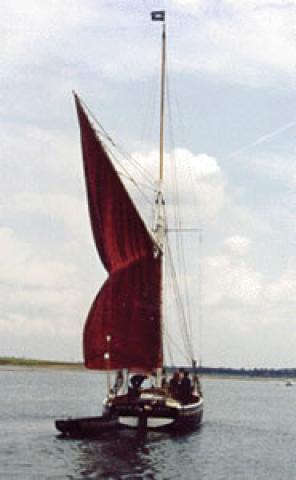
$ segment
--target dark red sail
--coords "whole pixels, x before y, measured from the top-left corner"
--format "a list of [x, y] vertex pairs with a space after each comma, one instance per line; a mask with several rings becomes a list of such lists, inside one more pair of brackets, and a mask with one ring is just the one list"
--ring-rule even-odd
[[160, 316], [161, 304], [160, 292], [161, 288], [161, 255], [155, 255], [155, 244], [119, 177], [102, 144], [90, 122], [77, 96], [75, 96], [81, 134], [81, 139], [89, 209], [93, 234], [98, 252], [109, 276], [97, 296], [90, 310], [84, 329], [84, 351], [85, 365], [89, 368], [104, 370], [127, 368], [135, 370], [149, 371], [162, 366], [161, 320]]

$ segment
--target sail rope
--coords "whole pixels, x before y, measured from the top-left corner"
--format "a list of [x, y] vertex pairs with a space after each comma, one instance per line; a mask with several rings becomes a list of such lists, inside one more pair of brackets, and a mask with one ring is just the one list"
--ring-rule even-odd
[[[172, 275], [176, 298], [178, 298], [177, 302], [184, 345], [189, 352], [191, 357], [189, 360], [192, 361], [194, 357], [193, 354], [193, 347], [191, 339], [193, 340], [191, 315], [189, 299], [189, 291], [188, 278], [186, 274], [187, 270], [186, 266], [183, 236], [176, 231], [175, 239], [176, 251], [176, 258], [178, 267], [184, 286], [184, 291], [183, 296], [185, 300], [183, 303], [175, 269], [173, 266], [172, 253], [168, 243], [168, 249], [171, 266], [171, 273]], [[177, 177], [176, 159], [173, 153], [175, 147], [174, 142], [174, 134], [172, 118], [171, 99], [169, 78], [167, 75], [167, 96], [168, 128], [170, 143], [172, 146], [170, 156], [170, 160], [172, 184], [172, 193], [173, 199], [172, 203], [174, 206], [173, 210], [174, 222], [176, 226], [176, 230], [182, 230], [182, 219], [180, 209], [180, 195], [178, 187]]]
[[174, 358], [172, 346], [173, 348], [174, 346], [175, 352], [179, 353], [182, 358], [184, 358], [185, 362], [189, 362], [191, 360], [187, 353], [186, 352], [185, 347], [183, 350], [180, 346], [173, 338], [173, 336], [168, 333], [168, 329], [164, 327], [164, 334], [167, 352], [168, 352], [168, 357], [171, 365], [174, 364]]
[[[172, 117], [171, 98], [171, 90], [170, 83], [168, 77], [168, 85], [167, 89], [168, 93], [168, 114], [169, 132], [172, 144], [171, 155], [172, 175], [174, 188], [175, 200], [174, 204], [175, 206], [175, 223], [177, 227], [181, 232], [182, 229], [182, 218], [180, 206], [180, 195], [178, 186], [177, 165], [176, 158], [173, 152], [175, 151], [174, 133]], [[188, 278], [186, 274], [188, 270], [186, 265], [185, 250], [183, 235], [176, 232], [176, 242], [178, 259], [180, 271], [183, 272], [185, 288], [185, 302], [186, 316], [191, 337], [192, 339], [192, 327], [191, 312], [189, 298], [189, 291]], [[192, 179], [191, 174], [188, 178]], [[193, 187], [190, 191], [194, 191]], [[175, 93], [175, 98], [177, 97]]]
[[192, 360], [193, 356], [192, 348], [190, 339], [190, 335], [187, 324], [186, 319], [186, 315], [184, 309], [184, 305], [182, 301], [182, 297], [178, 283], [176, 271], [174, 265], [172, 253], [170, 246], [167, 240], [166, 245], [167, 256], [166, 269], [167, 276], [168, 281], [171, 281], [171, 286], [174, 296], [176, 303], [181, 328], [180, 331], [185, 349], [189, 352], [190, 360]]
[[[153, 187], [143, 183], [137, 182], [132, 176], [125, 172], [118, 170], [117, 172], [119, 176], [123, 177], [124, 178], [134, 184], [137, 185], [142, 188], [154, 193], [155, 195], [157, 192], [157, 190]], [[149, 197], [149, 203], [152, 204], [153, 204], [152, 199], [151, 201]]]
[[123, 176], [129, 180], [134, 185], [141, 195], [150, 206], [154, 204], [153, 203], [150, 198], [146, 194], [143, 189], [143, 184], [141, 185], [138, 181], [137, 182], [133, 176], [131, 176], [127, 169], [118, 158], [119, 157], [116, 157], [114, 152], [112, 151], [104, 144], [104, 146], [106, 150], [111, 157], [113, 161], [113, 163], [117, 164], [123, 171], [124, 172], [119, 173], [118, 171], [119, 175]]
[[[154, 185], [154, 179], [152, 175], [141, 163], [137, 161], [134, 157], [124, 150], [124, 148], [114, 141], [111, 136], [102, 125], [94, 114], [89, 108], [85, 102], [81, 100], [83, 107], [87, 112], [89, 116], [93, 121], [98, 128], [94, 127], [94, 128], [100, 139], [104, 138], [111, 144], [113, 148], [121, 154], [123, 158], [127, 160], [137, 168], [145, 180], [152, 185]], [[106, 143], [104, 145], [106, 148]], [[110, 148], [109, 151], [110, 153]]]

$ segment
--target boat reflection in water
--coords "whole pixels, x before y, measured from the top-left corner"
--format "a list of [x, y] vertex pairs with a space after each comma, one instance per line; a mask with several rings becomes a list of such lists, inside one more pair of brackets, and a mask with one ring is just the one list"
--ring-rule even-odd
[[72, 457], [76, 460], [71, 469], [76, 473], [77, 478], [106, 478], [110, 479], [121, 478], [143, 478], [147, 479], [164, 478], [176, 478], [176, 472], [180, 472], [180, 468], [176, 463], [176, 454], [182, 466], [183, 478], [195, 478], [193, 465], [189, 458], [192, 454], [194, 459], [198, 449], [198, 439], [199, 431], [192, 433], [169, 434], [158, 432], [149, 432], [149, 436], [143, 436], [133, 430], [125, 429], [118, 434], [110, 433], [104, 433], [99, 440], [79, 440], [71, 443]]

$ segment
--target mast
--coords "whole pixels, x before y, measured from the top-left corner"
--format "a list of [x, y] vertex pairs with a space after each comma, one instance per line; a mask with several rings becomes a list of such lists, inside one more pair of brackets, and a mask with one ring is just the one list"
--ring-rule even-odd
[[[159, 11], [151, 13], [152, 20], [162, 21], [161, 61], [161, 69], [160, 112], [159, 148], [159, 176], [155, 204], [155, 225], [153, 230], [155, 234], [155, 238], [160, 250], [161, 260], [161, 307], [160, 322], [162, 349], [163, 353], [163, 304], [162, 300], [163, 296], [163, 270], [164, 272], [163, 264], [164, 244], [166, 231], [165, 212], [165, 202], [163, 196], [164, 164], [164, 130], [165, 108], [165, 97], [166, 49], [166, 41], [165, 18], [165, 11]], [[160, 386], [161, 382], [162, 369], [158, 368], [157, 371], [157, 385]]]
[[160, 119], [159, 142], [159, 176], [156, 196], [155, 205], [156, 203], [155, 222], [154, 230], [156, 239], [162, 254], [164, 250], [165, 228], [165, 216], [164, 207], [165, 203], [163, 195], [164, 167], [164, 132], [165, 110], [165, 102], [166, 62], [166, 38], [165, 15], [165, 11], [158, 11], [151, 14], [153, 20], [161, 21], [163, 23], [162, 28], [161, 58], [161, 79], [160, 102]]
[[166, 52], [166, 38], [165, 23], [163, 23], [162, 40], [161, 66], [161, 87], [160, 110], [160, 150], [159, 155], [160, 159], [159, 166], [160, 166], [159, 175], [160, 188], [161, 188], [161, 184], [163, 180], [164, 172], [164, 125], [165, 101], [165, 74]]

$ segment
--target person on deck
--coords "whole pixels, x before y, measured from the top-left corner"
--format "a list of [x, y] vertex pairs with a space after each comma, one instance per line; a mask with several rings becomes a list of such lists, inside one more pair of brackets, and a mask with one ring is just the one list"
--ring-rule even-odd
[[191, 398], [192, 392], [191, 380], [190, 380], [189, 376], [189, 372], [185, 370], [183, 373], [183, 376], [180, 383], [180, 398], [183, 404], [184, 403], [189, 403]]
[[120, 369], [117, 373], [114, 385], [113, 390], [115, 394], [116, 395], [117, 395], [119, 391], [122, 387], [124, 382], [123, 373], [122, 369], [121, 371]]
[[140, 392], [140, 389], [143, 382], [147, 377], [148, 376], [144, 375], [136, 374], [131, 377], [130, 382], [131, 386], [129, 388], [129, 394], [136, 397], [139, 396]]
[[163, 389], [167, 392], [169, 386], [167, 380], [166, 371], [164, 367], [162, 370], [161, 387]]
[[175, 371], [174, 374], [169, 383], [169, 389], [170, 393], [173, 398], [178, 398], [179, 394], [179, 387], [180, 375], [179, 371]]

